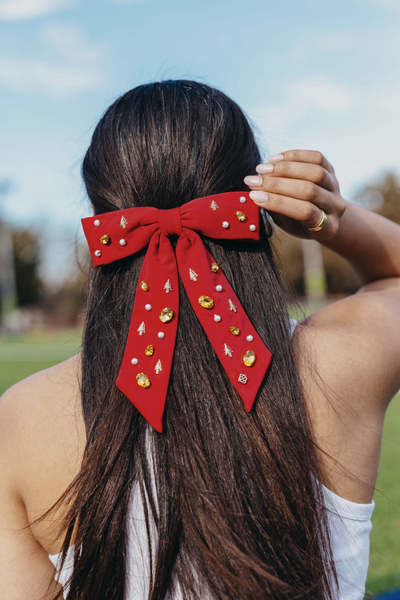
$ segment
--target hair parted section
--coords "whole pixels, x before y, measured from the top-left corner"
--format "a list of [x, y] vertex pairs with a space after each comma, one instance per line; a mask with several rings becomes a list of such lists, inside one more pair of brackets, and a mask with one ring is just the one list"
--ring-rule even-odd
[[[66, 505], [64, 557], [72, 539], [75, 543], [75, 563], [68, 600], [125, 600], [127, 522], [132, 486], [139, 486], [145, 508], [151, 560], [150, 600], [162, 600], [175, 586], [186, 599], [333, 599], [329, 583], [331, 558], [326, 516], [318, 486], [312, 484], [320, 475], [287, 323], [287, 304], [265, 229], [261, 228], [261, 241], [257, 243], [205, 239], [205, 243], [236, 292], [252, 323], [273, 355], [273, 361], [251, 413], [247, 413], [208, 341], [180, 283], [180, 313], [174, 361], [164, 416], [164, 434], [156, 433], [114, 384], [122, 361], [138, 279], [144, 252], [89, 272], [87, 313], [83, 340], [82, 405], [88, 439], [80, 473], [62, 499]], [[97, 214], [137, 206], [171, 209], [201, 196], [247, 189], [242, 180], [261, 160], [250, 125], [238, 105], [218, 90], [197, 82], [179, 80], [142, 85], [124, 94], [107, 110], [97, 126], [83, 162], [82, 172], [87, 192]], [[150, 537], [150, 520], [155, 519], [159, 542]]]

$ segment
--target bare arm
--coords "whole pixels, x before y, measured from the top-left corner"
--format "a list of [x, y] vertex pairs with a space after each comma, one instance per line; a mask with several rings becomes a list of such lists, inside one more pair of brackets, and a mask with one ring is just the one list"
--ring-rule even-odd
[[387, 219], [346, 201], [346, 210], [341, 219], [337, 234], [333, 238], [321, 241], [322, 244], [333, 250], [351, 262], [365, 284], [380, 279], [392, 277], [400, 277], [400, 227]]
[[[320, 152], [291, 150], [269, 159], [270, 163], [258, 166], [257, 170], [263, 177], [246, 177], [245, 181], [253, 191], [249, 194], [258, 205], [268, 210], [276, 224], [294, 236], [315, 239], [345, 257], [359, 273], [365, 284], [356, 294], [327, 306], [311, 315], [298, 326], [294, 338], [295, 352], [315, 440], [322, 451], [320, 456], [326, 484], [338, 494], [355, 502], [371, 502], [378, 471], [383, 424], [386, 408], [400, 386], [400, 227], [386, 219], [342, 199], [333, 167]], [[316, 226], [321, 220], [321, 209], [327, 214], [327, 224], [318, 232], [310, 232], [305, 228]]]
[[16, 464], [19, 457], [19, 438], [23, 433], [18, 424], [18, 410], [13, 401], [13, 392], [2, 397], [0, 404], [0, 563], [0, 597], [9, 600], [51, 600], [61, 588], [54, 580], [55, 569], [50, 561], [46, 552], [35, 538], [29, 526], [29, 522], [24, 504], [18, 491], [18, 474], [19, 470]]
[[48, 556], [61, 552], [64, 532], [59, 531], [60, 520], [64, 517], [64, 506], [49, 514], [39, 522], [35, 520], [49, 510], [67, 488], [79, 471], [86, 440], [84, 423], [81, 412], [78, 375], [80, 366], [79, 355], [49, 369], [36, 374], [11, 387], [0, 399], [0, 598], [6, 600], [52, 600], [62, 587], [54, 581], [55, 569]]

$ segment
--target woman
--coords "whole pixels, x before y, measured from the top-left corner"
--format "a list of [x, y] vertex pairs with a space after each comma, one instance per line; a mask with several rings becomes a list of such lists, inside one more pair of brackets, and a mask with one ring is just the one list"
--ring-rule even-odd
[[400, 385], [400, 229], [396, 224], [342, 200], [332, 165], [317, 151], [289, 150], [263, 164], [249, 124], [238, 106], [218, 90], [190, 81], [166, 81], [137, 87], [117, 100], [100, 120], [83, 163], [83, 177], [97, 222], [109, 217], [104, 214], [135, 207], [178, 208], [198, 198], [251, 189], [252, 202], [267, 210], [277, 225], [295, 236], [315, 239], [350, 260], [365, 282], [359, 293], [317, 311], [293, 329], [272, 252], [268, 219], [260, 227], [260, 241], [203, 238], [214, 260], [226, 276], [256, 331], [273, 357], [252, 409], [248, 413], [216, 356], [179, 282], [179, 326], [161, 433], [156, 432], [116, 385], [124, 352], [145, 249], [89, 271], [87, 313], [81, 355], [19, 383], [3, 396], [0, 417], [0, 596], [12, 600], [62, 597], [62, 587], [53, 580], [56, 566], [69, 599], [193, 598], [362, 599], [368, 562], [370, 524], [385, 410]]

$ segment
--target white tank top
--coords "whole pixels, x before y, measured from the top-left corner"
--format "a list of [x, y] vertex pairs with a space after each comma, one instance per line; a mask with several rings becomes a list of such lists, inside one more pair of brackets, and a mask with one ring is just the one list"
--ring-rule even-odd
[[[321, 484], [325, 505], [327, 509], [333, 555], [338, 576], [339, 586], [337, 600], [363, 600], [369, 561], [369, 550], [370, 544], [369, 535], [372, 528], [371, 518], [375, 505], [374, 500], [369, 504], [358, 504], [342, 498]], [[127, 522], [126, 600], [148, 600], [150, 575], [149, 568], [150, 564], [143, 503], [141, 499], [139, 487], [134, 484], [128, 513]], [[74, 546], [70, 546], [63, 570], [59, 569], [60, 554], [48, 555], [57, 572], [55, 578], [64, 587], [64, 598], [67, 598], [68, 580], [72, 573]], [[167, 594], [166, 600], [184, 600], [173, 572], [171, 589], [175, 592]], [[150, 526], [153, 552], [157, 544], [157, 532], [155, 523], [150, 517]], [[290, 329], [292, 334], [297, 322], [291, 319]], [[148, 445], [149, 461], [151, 467], [151, 449]], [[198, 595], [204, 600], [206, 596], [202, 593]]]

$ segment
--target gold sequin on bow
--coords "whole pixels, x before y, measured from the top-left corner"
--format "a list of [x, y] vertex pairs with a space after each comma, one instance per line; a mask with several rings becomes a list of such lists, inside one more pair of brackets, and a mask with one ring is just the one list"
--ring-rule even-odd
[[149, 388], [151, 384], [149, 377], [143, 373], [139, 373], [136, 377], [136, 380], [139, 386], [145, 389]]
[[255, 364], [256, 360], [256, 354], [252, 351], [250, 350], [245, 353], [242, 360], [243, 360], [243, 362], [247, 367], [251, 367]]
[[101, 235], [100, 241], [102, 244], [107, 245], [109, 243], [110, 239], [110, 235], [106, 234], [105, 233], [102, 237]]
[[152, 345], [148, 345], [145, 349], [145, 355], [148, 356], [152, 356], [154, 353], [154, 346]]
[[240, 330], [239, 328], [234, 326], [230, 326], [229, 329], [231, 333], [235, 336], [238, 336], [240, 334]]
[[211, 263], [210, 270], [215, 273], [219, 270], [219, 268], [218, 264], [214, 262], [215, 263]]
[[200, 296], [198, 300], [199, 303], [203, 308], [210, 309], [214, 307], [214, 302], [210, 297], [206, 296]]
[[150, 287], [149, 283], [146, 281], [144, 280], [140, 282], [140, 288], [144, 291], [149, 291]]
[[172, 309], [167, 307], [160, 312], [159, 319], [164, 323], [170, 322], [173, 317], [174, 313]]

